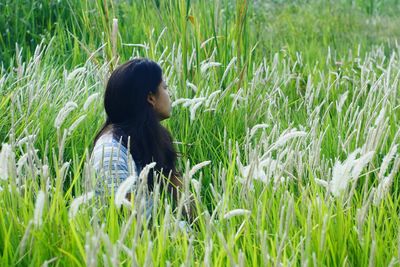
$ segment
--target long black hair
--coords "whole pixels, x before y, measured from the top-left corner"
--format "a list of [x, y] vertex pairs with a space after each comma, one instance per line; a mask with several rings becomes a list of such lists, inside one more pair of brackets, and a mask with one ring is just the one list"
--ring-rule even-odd
[[[104, 96], [104, 106], [107, 117], [104, 124], [95, 137], [93, 146], [98, 139], [107, 129], [111, 128], [114, 137], [118, 140], [122, 140], [122, 145], [129, 147], [133, 160], [142, 167], [151, 162], [156, 162], [155, 170], [161, 173], [167, 177], [177, 173], [175, 166], [177, 155], [172, 142], [172, 137], [168, 130], [160, 124], [159, 118], [152, 106], [147, 100], [147, 97], [150, 92], [156, 94], [162, 79], [162, 68], [155, 62], [145, 58], [137, 58], [128, 61], [115, 69], [109, 78]], [[154, 177], [153, 172], [150, 172], [148, 178], [148, 188], [152, 191], [154, 184]], [[162, 185], [164, 181], [160, 181]]]

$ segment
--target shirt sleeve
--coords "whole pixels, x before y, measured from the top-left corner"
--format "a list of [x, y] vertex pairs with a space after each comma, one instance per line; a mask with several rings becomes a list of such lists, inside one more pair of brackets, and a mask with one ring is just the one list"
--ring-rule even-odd
[[116, 143], [105, 143], [105, 144], [98, 146], [93, 150], [92, 159], [92, 163], [95, 171], [97, 180], [96, 183], [96, 193], [104, 194], [106, 190], [110, 193], [114, 190], [114, 194], [118, 188], [123, 181], [131, 175], [134, 170], [129, 167], [127, 151], [120, 144]]

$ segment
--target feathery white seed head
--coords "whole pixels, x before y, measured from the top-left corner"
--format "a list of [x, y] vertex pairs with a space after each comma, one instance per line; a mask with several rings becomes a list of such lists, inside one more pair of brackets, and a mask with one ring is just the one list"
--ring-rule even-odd
[[206, 166], [210, 164], [212, 162], [210, 161], [206, 161], [202, 162], [193, 166], [189, 172], [189, 177], [193, 177], [193, 176], [197, 171]]
[[346, 189], [349, 182], [351, 178], [350, 174], [352, 161], [346, 161], [343, 165], [340, 161], [336, 161], [332, 171], [332, 175], [333, 175], [332, 179], [329, 184], [330, 186], [330, 190], [333, 195], [337, 197], [341, 194], [340, 193]]
[[252, 212], [246, 209], [235, 209], [233, 210], [232, 210], [228, 212], [224, 215], [224, 219], [229, 219], [235, 216], [239, 216], [252, 214], [250, 213]]
[[279, 147], [283, 145], [290, 140], [294, 138], [301, 137], [303, 137], [307, 135], [307, 133], [303, 131], [298, 131], [294, 129], [295, 130], [290, 131], [290, 132], [280, 136], [277, 141], [276, 141], [274, 145], [276, 147], [274, 148]]
[[342, 109], [343, 106], [345, 101], [346, 101], [349, 91], [347, 91], [341, 95], [339, 101], [336, 102], [336, 106], [338, 113], [341, 113]]
[[200, 192], [199, 189], [200, 191], [200, 186], [201, 186], [199, 182], [200, 181], [194, 180], [196, 179], [191, 179], [191, 183], [194, 188], [196, 192]]
[[67, 117], [72, 111], [78, 107], [76, 103], [72, 101], [70, 101], [66, 103], [66, 104], [59, 112], [55, 120], [55, 125], [54, 123], [55, 128], [59, 129]]
[[384, 118], [385, 114], [385, 108], [382, 108], [380, 112], [375, 121], [375, 126], [378, 126]]
[[156, 166], [156, 162], [152, 162], [152, 163], [147, 164], [142, 170], [140, 173], [139, 178], [141, 182], [143, 179], [147, 179], [148, 174], [150, 170], [151, 169], [155, 167]]
[[124, 43], [121, 45], [131, 47], [139, 47], [144, 49], [147, 50], [150, 48], [149, 46], [145, 44], [142, 44], [138, 43], [140, 44], [130, 43]]
[[49, 168], [47, 164], [44, 164], [42, 167], [43, 177], [46, 178], [49, 176]]
[[25, 153], [25, 155], [24, 153], [18, 161], [17, 164], [17, 174], [21, 175], [22, 168], [25, 164], [27, 161], [29, 154], [30, 153]]
[[267, 124], [257, 124], [251, 128], [250, 133], [250, 138], [252, 138], [257, 130], [260, 129], [264, 129], [269, 127], [269, 125]]
[[30, 143], [34, 142], [35, 138], [36, 140], [36, 135], [31, 135], [27, 136], [19, 140], [16, 144], [16, 146], [21, 146], [25, 144], [25, 143], [32, 142]]
[[[267, 183], [268, 181], [268, 177], [264, 169], [265, 166], [264, 166], [260, 164], [259, 163], [257, 167], [254, 163], [250, 163], [249, 165], [241, 167], [240, 170], [243, 180], [243, 182], [245, 182], [247, 178], [251, 178], [255, 180], [258, 180], [264, 183]], [[251, 177], [249, 177], [250, 173], [251, 169], [252, 170]]]
[[196, 120], [195, 119], [196, 110], [201, 106], [202, 102], [197, 102], [197, 103], [191, 106], [190, 109], [190, 120], [192, 121]]
[[375, 152], [374, 151], [370, 151], [355, 161], [354, 166], [352, 170], [352, 178], [357, 180], [361, 172], [367, 164], [371, 161], [373, 157]]
[[398, 145], [397, 144], [393, 146], [388, 153], [383, 159], [378, 176], [378, 179], [382, 180], [384, 176], [389, 165], [389, 164], [395, 156], [396, 154]]
[[131, 190], [133, 186], [137, 183], [137, 179], [138, 179], [136, 172], [135, 174], [128, 177], [121, 183], [116, 192], [115, 197], [115, 204], [118, 208], [122, 207], [120, 206], [125, 203], [126, 194], [127, 194], [129, 190]]
[[7, 180], [9, 176], [9, 165], [11, 158], [12, 160], [13, 152], [11, 147], [12, 146], [8, 144], [3, 142], [2, 147], [0, 154], [0, 179]]
[[235, 63], [237, 59], [236, 57], [233, 57], [230, 61], [226, 69], [225, 70], [221, 79], [221, 87], [222, 85], [222, 84], [229, 72], [229, 71]]
[[91, 95], [90, 95], [85, 102], [83, 106], [84, 111], [86, 111], [88, 109], [92, 102], [96, 100], [99, 95], [99, 93], [95, 93]]
[[42, 223], [42, 219], [44, 206], [45, 202], [45, 194], [43, 191], [39, 191], [38, 195], [37, 196], [34, 213], [34, 217], [33, 222], [36, 227], [40, 227]]
[[70, 207], [68, 215], [69, 215], [69, 219], [73, 219], [76, 215], [78, 212], [80, 205], [87, 203], [90, 199], [94, 197], [94, 193], [95, 192], [91, 191], [74, 199], [71, 204]]
[[86, 114], [82, 115], [78, 118], [78, 119], [74, 121], [72, 125], [68, 128], [68, 132], [67, 135], [70, 135], [81, 122], [86, 118]]
[[204, 73], [210, 68], [213, 67], [217, 67], [221, 66], [221, 63], [217, 62], [209, 62], [202, 64], [200, 69], [201, 73], [205, 74]]
[[336, 197], [340, 196], [341, 192], [346, 190], [351, 179], [357, 179], [362, 170], [368, 163], [372, 158], [374, 154], [374, 151], [370, 151], [356, 160], [357, 155], [360, 153], [361, 149], [358, 148], [350, 154], [346, 160], [342, 163], [338, 160], [336, 161], [332, 171], [332, 179], [329, 183], [331, 193]]
[[400, 167], [400, 158], [396, 157], [394, 161], [393, 167], [389, 175], [381, 180], [378, 186], [374, 196], [373, 203], [376, 206], [380, 205], [379, 204], [389, 192], [391, 185], [392, 185], [395, 174], [397, 174]]
[[218, 94], [222, 92], [222, 90], [218, 89], [220, 90], [217, 90], [213, 92], [208, 96], [206, 101], [205, 104], [206, 107], [210, 107], [209, 106], [214, 99]]
[[86, 69], [85, 67], [80, 67], [75, 69], [67, 76], [66, 80], [69, 81], [73, 79], [78, 75], [84, 73], [85, 73]]
[[193, 106], [194, 105], [199, 102], [203, 102], [205, 99], [205, 97], [198, 97], [200, 98], [196, 98], [190, 99], [184, 103], [183, 102], [183, 107]]
[[173, 107], [180, 104], [185, 103], [189, 101], [191, 101], [191, 99], [185, 98], [180, 98], [178, 99], [173, 102], [172, 103], [172, 107]]
[[327, 181], [316, 178], [314, 179], [317, 184], [322, 186], [326, 188], [330, 187], [329, 186], [329, 183]]
[[194, 91], [195, 92], [197, 92], [198, 89], [197, 88], [195, 85], [187, 80], [186, 83], [187, 87], [188, 87]]

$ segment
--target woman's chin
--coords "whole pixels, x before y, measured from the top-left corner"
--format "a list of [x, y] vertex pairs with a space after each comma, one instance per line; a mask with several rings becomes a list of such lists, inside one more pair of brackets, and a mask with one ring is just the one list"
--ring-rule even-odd
[[171, 115], [169, 114], [167, 115], [161, 115], [160, 117], [160, 121], [166, 120], [166, 119], [170, 118]]

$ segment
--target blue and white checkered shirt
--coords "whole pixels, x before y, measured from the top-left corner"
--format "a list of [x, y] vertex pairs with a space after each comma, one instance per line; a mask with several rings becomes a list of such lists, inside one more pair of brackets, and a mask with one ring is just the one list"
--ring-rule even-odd
[[[118, 140], [114, 138], [111, 132], [109, 132], [102, 135], [96, 142], [91, 155], [91, 163], [96, 173], [96, 184], [95, 189], [96, 195], [100, 195], [111, 194], [114, 190], [114, 194], [122, 182], [131, 175], [135, 175], [138, 176], [141, 170], [141, 167], [136, 165], [131, 155], [125, 146], [121, 144]], [[146, 194], [146, 217], [149, 219], [151, 215], [153, 203], [152, 195]], [[132, 189], [133, 193], [138, 185], [138, 181]]]

